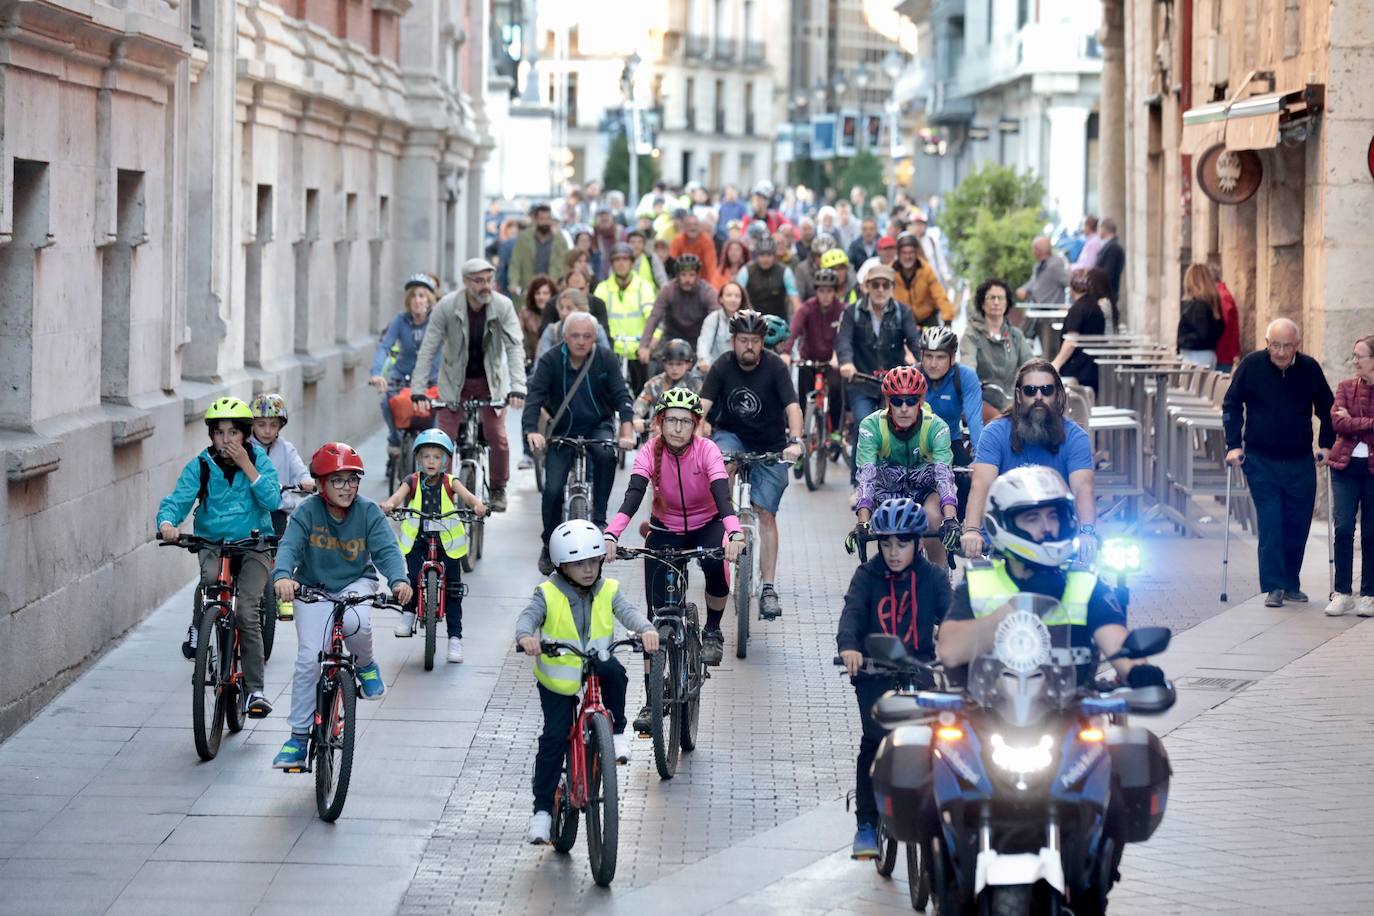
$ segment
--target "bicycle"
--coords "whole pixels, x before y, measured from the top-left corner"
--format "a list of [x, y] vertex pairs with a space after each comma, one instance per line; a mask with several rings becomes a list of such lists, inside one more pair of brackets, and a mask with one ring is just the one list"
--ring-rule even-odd
[[216, 582], [200, 587], [197, 593], [200, 609], [192, 685], [193, 740], [199, 757], [207, 761], [217, 756], [225, 725], [233, 735], [242, 730], [246, 716], [247, 691], [240, 666], [241, 651], [236, 612], [236, 585], [232, 567], [234, 558], [270, 549], [278, 542], [276, 536], [262, 537], [255, 530], [249, 538], [220, 542], [182, 533], [176, 542], [159, 541], [160, 546], [183, 548], [194, 554], [204, 550], [215, 551], [218, 562]]
[[803, 424], [803, 449], [802, 467], [808, 490], [815, 491], [823, 485], [828, 463], [843, 459], [847, 463], [850, 459], [847, 425], [842, 419], [839, 442], [833, 438], [836, 431], [829, 412], [829, 382], [827, 373], [832, 368], [828, 362], [811, 360], [798, 360], [792, 364], [799, 369], [813, 369], [813, 389], [806, 394]]
[[758, 519], [752, 506], [750, 476], [752, 465], [760, 463], [773, 463], [792, 464], [779, 452], [760, 453], [742, 452], [727, 452], [722, 454], [726, 463], [736, 465], [733, 500], [744, 537], [744, 548], [734, 564], [732, 579], [733, 598], [736, 612], [736, 657], [744, 660], [747, 656], [751, 609], [759, 589], [759, 551], [755, 549], [760, 537]]
[[[449, 519], [456, 518], [468, 525], [477, 519], [476, 513], [463, 509], [456, 509], [448, 513], [429, 513], [407, 507], [399, 507], [389, 513], [392, 518], [401, 519], [412, 516], [421, 522], [421, 536], [427, 540], [427, 554], [419, 573], [419, 580], [416, 584], [416, 605], [417, 623], [422, 623], [425, 631], [424, 650], [424, 670], [429, 671], [434, 667], [439, 622], [445, 619], [448, 590], [444, 566], [439, 557], [441, 533], [446, 529]], [[460, 582], [456, 598], [467, 595], [467, 585]]]
[[[399, 438], [399, 454], [388, 457], [386, 471], [387, 493], [395, 492], [401, 482], [415, 472], [414, 441], [418, 433], [433, 427], [437, 421], [432, 405], [426, 413], [416, 408], [405, 427], [401, 427], [391, 402], [400, 396], [411, 401], [410, 376], [404, 376], [398, 388], [388, 391], [388, 407], [392, 412], [393, 421], [396, 425]], [[432, 388], [426, 393], [437, 396], [437, 389]]]
[[[484, 408], [505, 408], [505, 400], [462, 400], [458, 406], [464, 417], [457, 442], [456, 475], [461, 483], [485, 504], [490, 498], [489, 477], [489, 446], [484, 437], [479, 411]], [[465, 572], [473, 572], [482, 556], [484, 547], [484, 518], [475, 518], [467, 525], [468, 551], [461, 561]], [[440, 402], [439, 407], [447, 406]]]
[[[597, 650], [585, 650], [571, 643], [541, 640], [541, 652], [552, 657], [567, 653], [582, 659], [583, 690], [577, 714], [569, 734], [563, 775], [556, 793], [552, 814], [552, 845], [559, 853], [569, 853], [576, 841], [580, 811], [586, 814], [588, 856], [593, 878], [597, 886], [608, 887], [615, 874], [618, 850], [618, 788], [612, 717], [602, 703], [600, 681], [593, 664], [598, 656]], [[612, 642], [607, 651], [607, 656], [622, 646], [643, 647], [638, 635]]]
[[331, 636], [320, 656], [320, 675], [316, 688], [316, 704], [305, 765], [284, 770], [288, 773], [311, 772], [313, 763], [318, 815], [326, 822], [334, 822], [341, 814], [347, 797], [355, 748], [357, 721], [356, 715], [357, 685], [355, 665], [345, 646], [344, 618], [348, 607], [370, 603], [373, 607], [400, 610], [385, 592], [337, 597], [317, 588], [302, 587], [297, 590], [296, 601], [331, 602], [334, 607], [331, 618]]
[[613, 447], [615, 443], [610, 439], [554, 436], [548, 439], [548, 447], [562, 445], [573, 449], [575, 453], [574, 458], [566, 479], [563, 513], [563, 520], [591, 519], [591, 510], [592, 484], [588, 475], [587, 462], [587, 450], [592, 447]]
[[701, 691], [710, 674], [702, 656], [702, 633], [696, 604], [687, 601], [688, 583], [688, 563], [693, 560], [724, 559], [724, 548], [633, 548], [619, 547], [618, 556], [655, 560], [668, 567], [664, 605], [653, 609], [652, 617], [660, 633], [660, 650], [651, 658], [649, 680], [649, 704], [655, 764], [661, 779], [671, 779], [675, 774], [681, 751], [693, 752], [697, 744]]

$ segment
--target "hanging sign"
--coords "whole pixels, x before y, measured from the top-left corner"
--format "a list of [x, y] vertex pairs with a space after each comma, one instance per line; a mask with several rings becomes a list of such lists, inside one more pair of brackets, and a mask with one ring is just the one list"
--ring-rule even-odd
[[1229, 150], [1222, 144], [1215, 144], [1199, 156], [1196, 172], [1198, 185], [1208, 198], [1219, 204], [1236, 205], [1245, 202], [1257, 191], [1263, 175], [1262, 163], [1257, 153], [1251, 150]]

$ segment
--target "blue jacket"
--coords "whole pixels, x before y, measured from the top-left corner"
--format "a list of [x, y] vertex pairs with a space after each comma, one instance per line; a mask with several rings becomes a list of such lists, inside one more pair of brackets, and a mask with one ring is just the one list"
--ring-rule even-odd
[[202, 464], [208, 466], [206, 500], [196, 509], [193, 529], [194, 535], [211, 540], [236, 540], [250, 537], [255, 529], [265, 536], [274, 533], [271, 512], [281, 505], [280, 481], [272, 461], [261, 447], [247, 441], [244, 446], [249, 449], [259, 476], [257, 481], [250, 485], [245, 474], [236, 470], [231, 482], [213, 459], [207, 447], [183, 468], [171, 493], [161, 501], [157, 517], [157, 526], [165, 522], [178, 527], [191, 510], [200, 489]]
[[[381, 376], [387, 357], [393, 346], [397, 344], [399, 352], [389, 374], [394, 378], [408, 377], [412, 374], [429, 321], [416, 325], [412, 323], [407, 312], [396, 316], [385, 329], [378, 343], [371, 368], [371, 376]], [[438, 379], [439, 360], [432, 365], [429, 386], [435, 385]]]
[[[957, 439], [961, 416], [968, 426], [971, 451], [975, 451], [983, 431], [982, 410], [982, 384], [975, 370], [955, 362], [948, 373], [937, 382], [930, 383], [926, 397], [933, 410], [949, 427], [952, 437]], [[962, 402], [958, 399], [955, 383], [955, 372], [959, 372], [962, 391]]]

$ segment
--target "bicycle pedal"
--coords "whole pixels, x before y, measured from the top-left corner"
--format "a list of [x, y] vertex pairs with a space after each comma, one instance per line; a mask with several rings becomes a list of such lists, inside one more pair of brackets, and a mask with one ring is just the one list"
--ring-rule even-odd
[[309, 766], [304, 767], [297, 767], [283, 768], [282, 772], [286, 774], [304, 774], [312, 772]]

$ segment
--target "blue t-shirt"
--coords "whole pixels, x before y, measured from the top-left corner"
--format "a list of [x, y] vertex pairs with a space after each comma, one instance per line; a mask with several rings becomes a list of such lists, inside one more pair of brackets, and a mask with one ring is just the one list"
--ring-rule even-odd
[[1055, 454], [1039, 444], [1025, 444], [1021, 452], [1014, 452], [1011, 446], [1012, 421], [1008, 418], [999, 418], [988, 424], [984, 429], [976, 451], [975, 463], [994, 465], [1001, 474], [1018, 467], [1039, 465], [1048, 467], [1058, 472], [1067, 484], [1071, 472], [1082, 470], [1092, 470], [1093, 466], [1091, 441], [1089, 435], [1072, 420], [1064, 419], [1065, 439]]
[[[971, 448], [976, 453], [983, 432], [982, 409], [982, 384], [974, 369], [954, 362], [949, 372], [937, 382], [929, 383], [926, 399], [938, 417], [944, 420], [954, 438], [958, 439], [961, 418], [967, 423]], [[960, 385], [957, 390], [955, 383], [956, 373], [960, 379]], [[962, 403], [958, 396], [962, 389]]]

